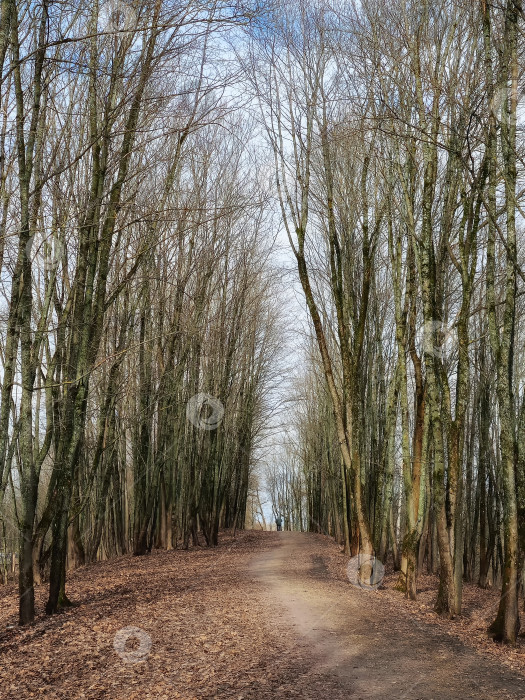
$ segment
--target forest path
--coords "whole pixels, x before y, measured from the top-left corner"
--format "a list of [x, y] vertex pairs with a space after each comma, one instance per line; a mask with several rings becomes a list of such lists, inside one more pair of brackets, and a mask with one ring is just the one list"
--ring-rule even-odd
[[418, 620], [385, 590], [367, 592], [349, 585], [338, 544], [323, 535], [247, 531], [237, 533], [221, 532], [219, 548], [195, 547], [189, 551], [155, 551], [144, 557], [125, 556], [76, 569], [68, 576], [68, 594], [78, 605], [50, 618], [44, 615], [47, 586], [36, 586], [37, 618], [34, 625], [18, 628], [15, 583], [0, 587], [0, 700], [40, 699], [49, 700], [290, 700], [367, 700], [374, 697], [387, 700], [525, 699], [525, 680], [485, 652], [477, 652], [440, 630], [436, 623]]
[[316, 666], [310, 670], [331, 678], [344, 696], [357, 700], [370, 698], [420, 700], [436, 700], [456, 698], [488, 699], [525, 698], [525, 681], [494, 660], [488, 658], [442, 632], [433, 625], [403, 616], [376, 592], [363, 590], [329, 574], [321, 544], [306, 533], [279, 532], [280, 545], [264, 553], [251, 565], [251, 572], [265, 588], [270, 617], [282, 628], [290, 627], [298, 642], [306, 643]]

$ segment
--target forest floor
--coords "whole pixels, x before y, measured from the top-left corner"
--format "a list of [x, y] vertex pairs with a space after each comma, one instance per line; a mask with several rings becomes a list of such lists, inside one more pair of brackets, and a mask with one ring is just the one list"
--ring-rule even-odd
[[386, 575], [384, 588], [368, 592], [349, 584], [339, 547], [326, 537], [296, 533], [241, 532], [235, 539], [224, 532], [219, 548], [154, 553], [142, 558], [125, 557], [80, 568], [69, 577], [68, 593], [79, 605], [49, 619], [43, 614], [46, 586], [37, 586], [38, 619], [32, 627], [16, 627], [16, 592], [13, 586], [0, 586], [0, 698], [8, 700], [22, 698], [111, 700], [193, 698], [234, 698], [238, 700], [269, 700], [273, 698], [438, 700], [453, 698], [525, 699], [525, 647], [508, 650], [489, 642], [480, 643], [483, 618], [473, 612], [476, 596], [467, 589], [465, 596], [467, 615], [458, 621], [439, 621], [430, 609], [430, 593], [424, 590], [420, 602], [407, 602], [393, 587], [394, 575]]

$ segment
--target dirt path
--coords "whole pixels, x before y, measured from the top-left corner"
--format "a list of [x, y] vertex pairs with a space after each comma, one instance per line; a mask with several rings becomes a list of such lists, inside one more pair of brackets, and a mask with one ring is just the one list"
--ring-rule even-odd
[[51, 618], [44, 616], [46, 586], [36, 587], [38, 619], [32, 627], [18, 628], [15, 585], [0, 586], [0, 700], [38, 699], [53, 700], [195, 700], [216, 698], [220, 700], [354, 700], [374, 698], [393, 700], [489, 699], [525, 698], [525, 680], [486, 655], [475, 652], [429, 623], [417, 621], [383, 591], [374, 593], [353, 588], [347, 581], [339, 548], [325, 536], [284, 533], [243, 532], [234, 539], [225, 532], [217, 549], [196, 548], [191, 551], [154, 552], [148, 557], [125, 557], [84, 567], [70, 574], [67, 593], [79, 605]]
[[436, 700], [456, 698], [488, 699], [525, 698], [525, 680], [500, 665], [441, 632], [433, 624], [423, 624], [399, 615], [378, 593], [361, 590], [329, 575], [321, 548], [313, 544], [311, 535], [296, 533], [281, 533], [281, 545], [265, 553], [252, 564], [251, 572], [265, 588], [269, 608], [281, 628], [290, 625], [298, 640], [306, 640], [315, 660], [317, 671], [338, 680], [338, 684], [348, 697], [356, 700], [369, 698], [421, 700]]

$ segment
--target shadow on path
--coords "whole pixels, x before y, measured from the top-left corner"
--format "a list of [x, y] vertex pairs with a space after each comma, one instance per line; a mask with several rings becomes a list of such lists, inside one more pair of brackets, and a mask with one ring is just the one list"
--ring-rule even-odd
[[440, 631], [430, 624], [426, 625], [391, 610], [378, 593], [365, 591], [329, 577], [322, 555], [322, 545], [312, 534], [284, 532], [279, 535], [280, 545], [257, 558], [250, 567], [250, 573], [265, 589], [269, 615], [276, 625], [283, 625], [295, 631], [297, 645], [306, 644], [316, 661], [316, 671], [335, 676], [348, 697], [356, 700], [374, 698], [398, 700], [491, 699], [525, 699], [525, 681], [495, 661], [480, 654]]

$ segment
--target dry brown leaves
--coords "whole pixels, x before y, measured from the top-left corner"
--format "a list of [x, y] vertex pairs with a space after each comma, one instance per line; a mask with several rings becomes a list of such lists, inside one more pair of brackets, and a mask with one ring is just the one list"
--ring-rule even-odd
[[[12, 586], [0, 587], [0, 698], [109, 699], [235, 698], [241, 700], [280, 698], [346, 698], [336, 679], [318, 670], [311, 646], [287, 625], [262, 584], [250, 572], [250, 563], [270, 548], [278, 546], [278, 533], [242, 532], [235, 539], [223, 532], [218, 549], [194, 548], [190, 551], [154, 552], [146, 557], [136, 558], [129, 556], [84, 567], [70, 574], [68, 593], [78, 606], [48, 619], [43, 612], [47, 587], [39, 586], [36, 591], [38, 614], [35, 624], [27, 628], [17, 628], [16, 589]], [[366, 603], [367, 614], [391, 624], [410, 618], [417, 620], [424, 634], [432, 626], [505, 663], [514, 670], [525, 671], [525, 643], [522, 638], [515, 650], [499, 646], [487, 638], [485, 631], [497, 608], [498, 593], [466, 584], [464, 594], [464, 616], [454, 621], [440, 619], [432, 610], [437, 588], [437, 577], [421, 576], [418, 602], [408, 601], [394, 588], [398, 575], [388, 570], [383, 585]], [[317, 579], [344, 596], [352, 596], [353, 587], [340, 585], [347, 582], [344, 558], [338, 546], [328, 538], [312, 535], [310, 554]], [[302, 563], [290, 558], [287, 576], [299, 578]], [[139, 638], [121, 631], [138, 627]]]
[[[487, 633], [488, 628], [495, 618], [498, 609], [500, 593], [497, 589], [483, 590], [474, 584], [464, 583], [463, 589], [462, 616], [452, 620], [440, 617], [433, 610], [437, 594], [439, 580], [437, 576], [425, 574], [418, 578], [418, 598], [416, 602], [407, 600], [402, 593], [395, 589], [399, 575], [387, 567], [387, 573], [383, 582], [384, 588], [380, 591], [385, 598], [422, 622], [437, 625], [442, 631], [459, 639], [467, 645], [500, 661], [513, 670], [525, 674], [525, 637], [519, 637], [515, 647], [495, 643]], [[523, 600], [519, 600], [523, 619]]]
[[[463, 583], [462, 616], [452, 620], [437, 615], [433, 610], [437, 595], [439, 580], [437, 575], [421, 574], [418, 579], [418, 594], [417, 601], [408, 600], [398, 589], [399, 576], [390, 563], [386, 566], [385, 574], [381, 587], [376, 593], [378, 602], [391, 607], [398, 613], [402, 612], [425, 625], [430, 625], [458, 639], [468, 646], [501, 662], [514, 671], [525, 675], [525, 617], [524, 602], [520, 597], [520, 607], [522, 619], [522, 634], [519, 638], [515, 647], [495, 643], [487, 633], [488, 628], [495, 618], [499, 603], [500, 591], [495, 589], [481, 589], [475, 584]], [[343, 581], [346, 577], [345, 560], [341, 561], [342, 555], [333, 557], [333, 548], [330, 563], [331, 578]]]
[[[290, 642], [285, 628], [278, 629], [266, 619], [265, 602], [255, 582], [246, 572], [246, 565], [252, 555], [276, 544], [275, 533], [245, 533], [238, 533], [235, 540], [227, 533], [222, 534], [220, 547], [213, 549], [195, 548], [189, 551], [156, 552], [141, 558], [129, 556], [84, 567], [70, 574], [67, 594], [80, 605], [50, 619], [43, 614], [47, 587], [38, 585], [36, 592], [38, 615], [36, 623], [28, 628], [17, 628], [16, 589], [12, 586], [0, 587], [0, 698], [60, 698], [113, 699], [234, 698], [238, 699], [292, 697], [319, 698], [328, 690], [329, 680], [320, 676], [312, 677], [306, 653]], [[128, 627], [140, 628], [140, 635], [117, 644], [119, 654], [114, 647], [116, 634]]]

